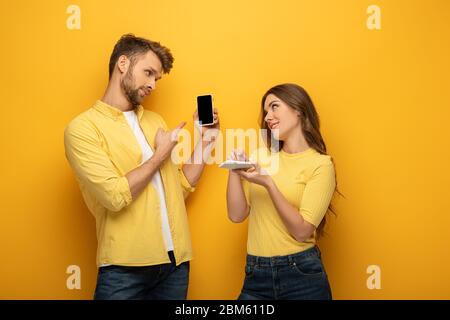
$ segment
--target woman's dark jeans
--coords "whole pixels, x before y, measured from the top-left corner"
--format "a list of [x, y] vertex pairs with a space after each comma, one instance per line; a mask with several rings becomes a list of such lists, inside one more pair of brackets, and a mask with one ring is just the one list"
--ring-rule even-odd
[[247, 255], [247, 263], [245, 269], [246, 274], [242, 291], [239, 297], [239, 300], [302, 300], [332, 300], [332, 295], [331, 290], [326, 272], [321, 259], [321, 254], [318, 247], [313, 247], [302, 252], [285, 256], [265, 257], [260, 257]]

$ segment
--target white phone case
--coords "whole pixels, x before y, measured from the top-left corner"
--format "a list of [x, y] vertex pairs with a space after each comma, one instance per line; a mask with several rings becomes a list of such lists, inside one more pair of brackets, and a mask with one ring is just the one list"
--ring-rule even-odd
[[247, 169], [253, 166], [253, 164], [249, 162], [232, 160], [226, 160], [226, 161], [220, 164], [219, 166], [220, 168], [229, 169]]

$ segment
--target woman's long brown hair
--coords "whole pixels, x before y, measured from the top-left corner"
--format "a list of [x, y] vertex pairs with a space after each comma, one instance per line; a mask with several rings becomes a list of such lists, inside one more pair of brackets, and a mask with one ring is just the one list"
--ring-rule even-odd
[[[319, 116], [313, 103], [312, 100], [306, 91], [301, 87], [295, 84], [286, 83], [288, 84], [281, 84], [273, 87], [266, 92], [262, 98], [261, 107], [261, 117], [260, 124], [261, 128], [267, 130], [268, 134], [264, 135], [266, 144], [269, 149], [276, 152], [280, 151], [283, 147], [283, 141], [279, 141], [277, 150], [274, 150], [273, 137], [270, 129], [264, 119], [267, 113], [264, 108], [265, 100], [270, 93], [274, 95], [299, 113], [303, 135], [309, 146], [321, 154], [327, 155], [326, 145], [320, 132], [320, 123]], [[326, 224], [327, 213], [316, 230], [317, 237], [324, 235], [324, 228]], [[336, 215], [336, 211], [331, 202], [326, 213], [329, 211]], [[337, 181], [336, 184], [335, 193], [341, 194], [337, 188]], [[333, 159], [330, 160], [335, 164], [334, 163]]]

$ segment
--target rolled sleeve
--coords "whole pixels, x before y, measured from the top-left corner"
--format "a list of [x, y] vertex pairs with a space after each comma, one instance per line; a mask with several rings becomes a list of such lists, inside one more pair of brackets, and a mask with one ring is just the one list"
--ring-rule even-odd
[[116, 179], [117, 183], [116, 187], [113, 189], [112, 193], [110, 210], [114, 212], [118, 212], [119, 211], [123, 208], [127, 206], [132, 202], [132, 198], [131, 191], [129, 185], [128, 179], [124, 176], [123, 177], [119, 177]]
[[195, 187], [192, 186], [189, 182], [184, 173], [182, 169], [182, 166], [179, 166], [178, 169], [179, 176], [180, 178], [181, 184], [183, 191], [183, 196], [185, 200], [189, 195], [190, 193], [195, 191]]

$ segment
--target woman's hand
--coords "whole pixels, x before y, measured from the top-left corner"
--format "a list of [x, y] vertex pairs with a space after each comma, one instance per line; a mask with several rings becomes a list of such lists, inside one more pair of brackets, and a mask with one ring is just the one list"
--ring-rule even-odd
[[234, 149], [227, 158], [227, 160], [244, 161], [249, 161], [244, 151], [240, 149]]
[[[272, 182], [272, 178], [268, 175], [267, 171], [263, 169], [255, 162], [250, 161], [254, 165], [248, 169], [234, 169], [230, 171], [240, 176], [249, 182], [257, 184], [267, 188]], [[227, 159], [242, 161], [249, 161], [247, 155], [241, 150], [234, 150]]]

